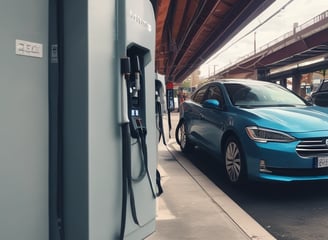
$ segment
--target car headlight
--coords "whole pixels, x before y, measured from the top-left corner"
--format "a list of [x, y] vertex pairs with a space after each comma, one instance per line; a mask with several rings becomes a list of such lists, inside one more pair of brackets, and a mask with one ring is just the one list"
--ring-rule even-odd
[[246, 127], [246, 131], [249, 137], [253, 140], [259, 142], [290, 142], [295, 141], [295, 138], [287, 134], [282, 132], [276, 131], [269, 129], [261, 128], [254, 126], [249, 126], [251, 127]]

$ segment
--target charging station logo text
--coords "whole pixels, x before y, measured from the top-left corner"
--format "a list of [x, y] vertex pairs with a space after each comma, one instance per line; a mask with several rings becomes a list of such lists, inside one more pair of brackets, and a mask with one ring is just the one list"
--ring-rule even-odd
[[152, 27], [151, 24], [150, 24], [146, 21], [136, 14], [131, 11], [133, 10], [130, 10], [130, 16], [132, 20], [141, 25], [145, 28], [150, 32], [152, 31]]

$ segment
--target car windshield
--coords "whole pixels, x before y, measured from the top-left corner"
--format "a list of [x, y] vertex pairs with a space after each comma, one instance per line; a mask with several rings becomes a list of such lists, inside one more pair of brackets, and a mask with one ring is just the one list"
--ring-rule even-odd
[[306, 104], [302, 99], [288, 90], [284, 88], [279, 85], [274, 84], [252, 83], [247, 82], [246, 84], [240, 83], [226, 83], [224, 84], [233, 105], [241, 107], [254, 107], [277, 106], [305, 106]]

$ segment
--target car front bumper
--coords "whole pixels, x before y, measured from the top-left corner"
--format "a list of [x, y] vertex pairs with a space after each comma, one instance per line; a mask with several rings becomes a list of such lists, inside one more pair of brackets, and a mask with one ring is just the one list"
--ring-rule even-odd
[[305, 181], [328, 180], [328, 165], [324, 166], [318, 167], [318, 157], [302, 157], [298, 155], [295, 149], [298, 142], [286, 143], [255, 143], [253, 144], [246, 147], [246, 159], [249, 178], [253, 179], [275, 181], [291, 182], [292, 181]]

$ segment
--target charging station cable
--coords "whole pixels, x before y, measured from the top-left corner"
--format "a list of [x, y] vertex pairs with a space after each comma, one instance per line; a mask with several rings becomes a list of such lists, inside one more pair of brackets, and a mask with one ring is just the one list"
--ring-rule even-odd
[[129, 58], [121, 58], [121, 81], [122, 85], [121, 94], [121, 116], [122, 146], [122, 199], [121, 222], [121, 227], [119, 239], [122, 240], [124, 239], [125, 230], [126, 222], [127, 200], [128, 196], [127, 179], [127, 163], [131, 161], [131, 147], [130, 130], [128, 114], [128, 104], [127, 100], [126, 81], [129, 77], [130, 71], [130, 65]]

